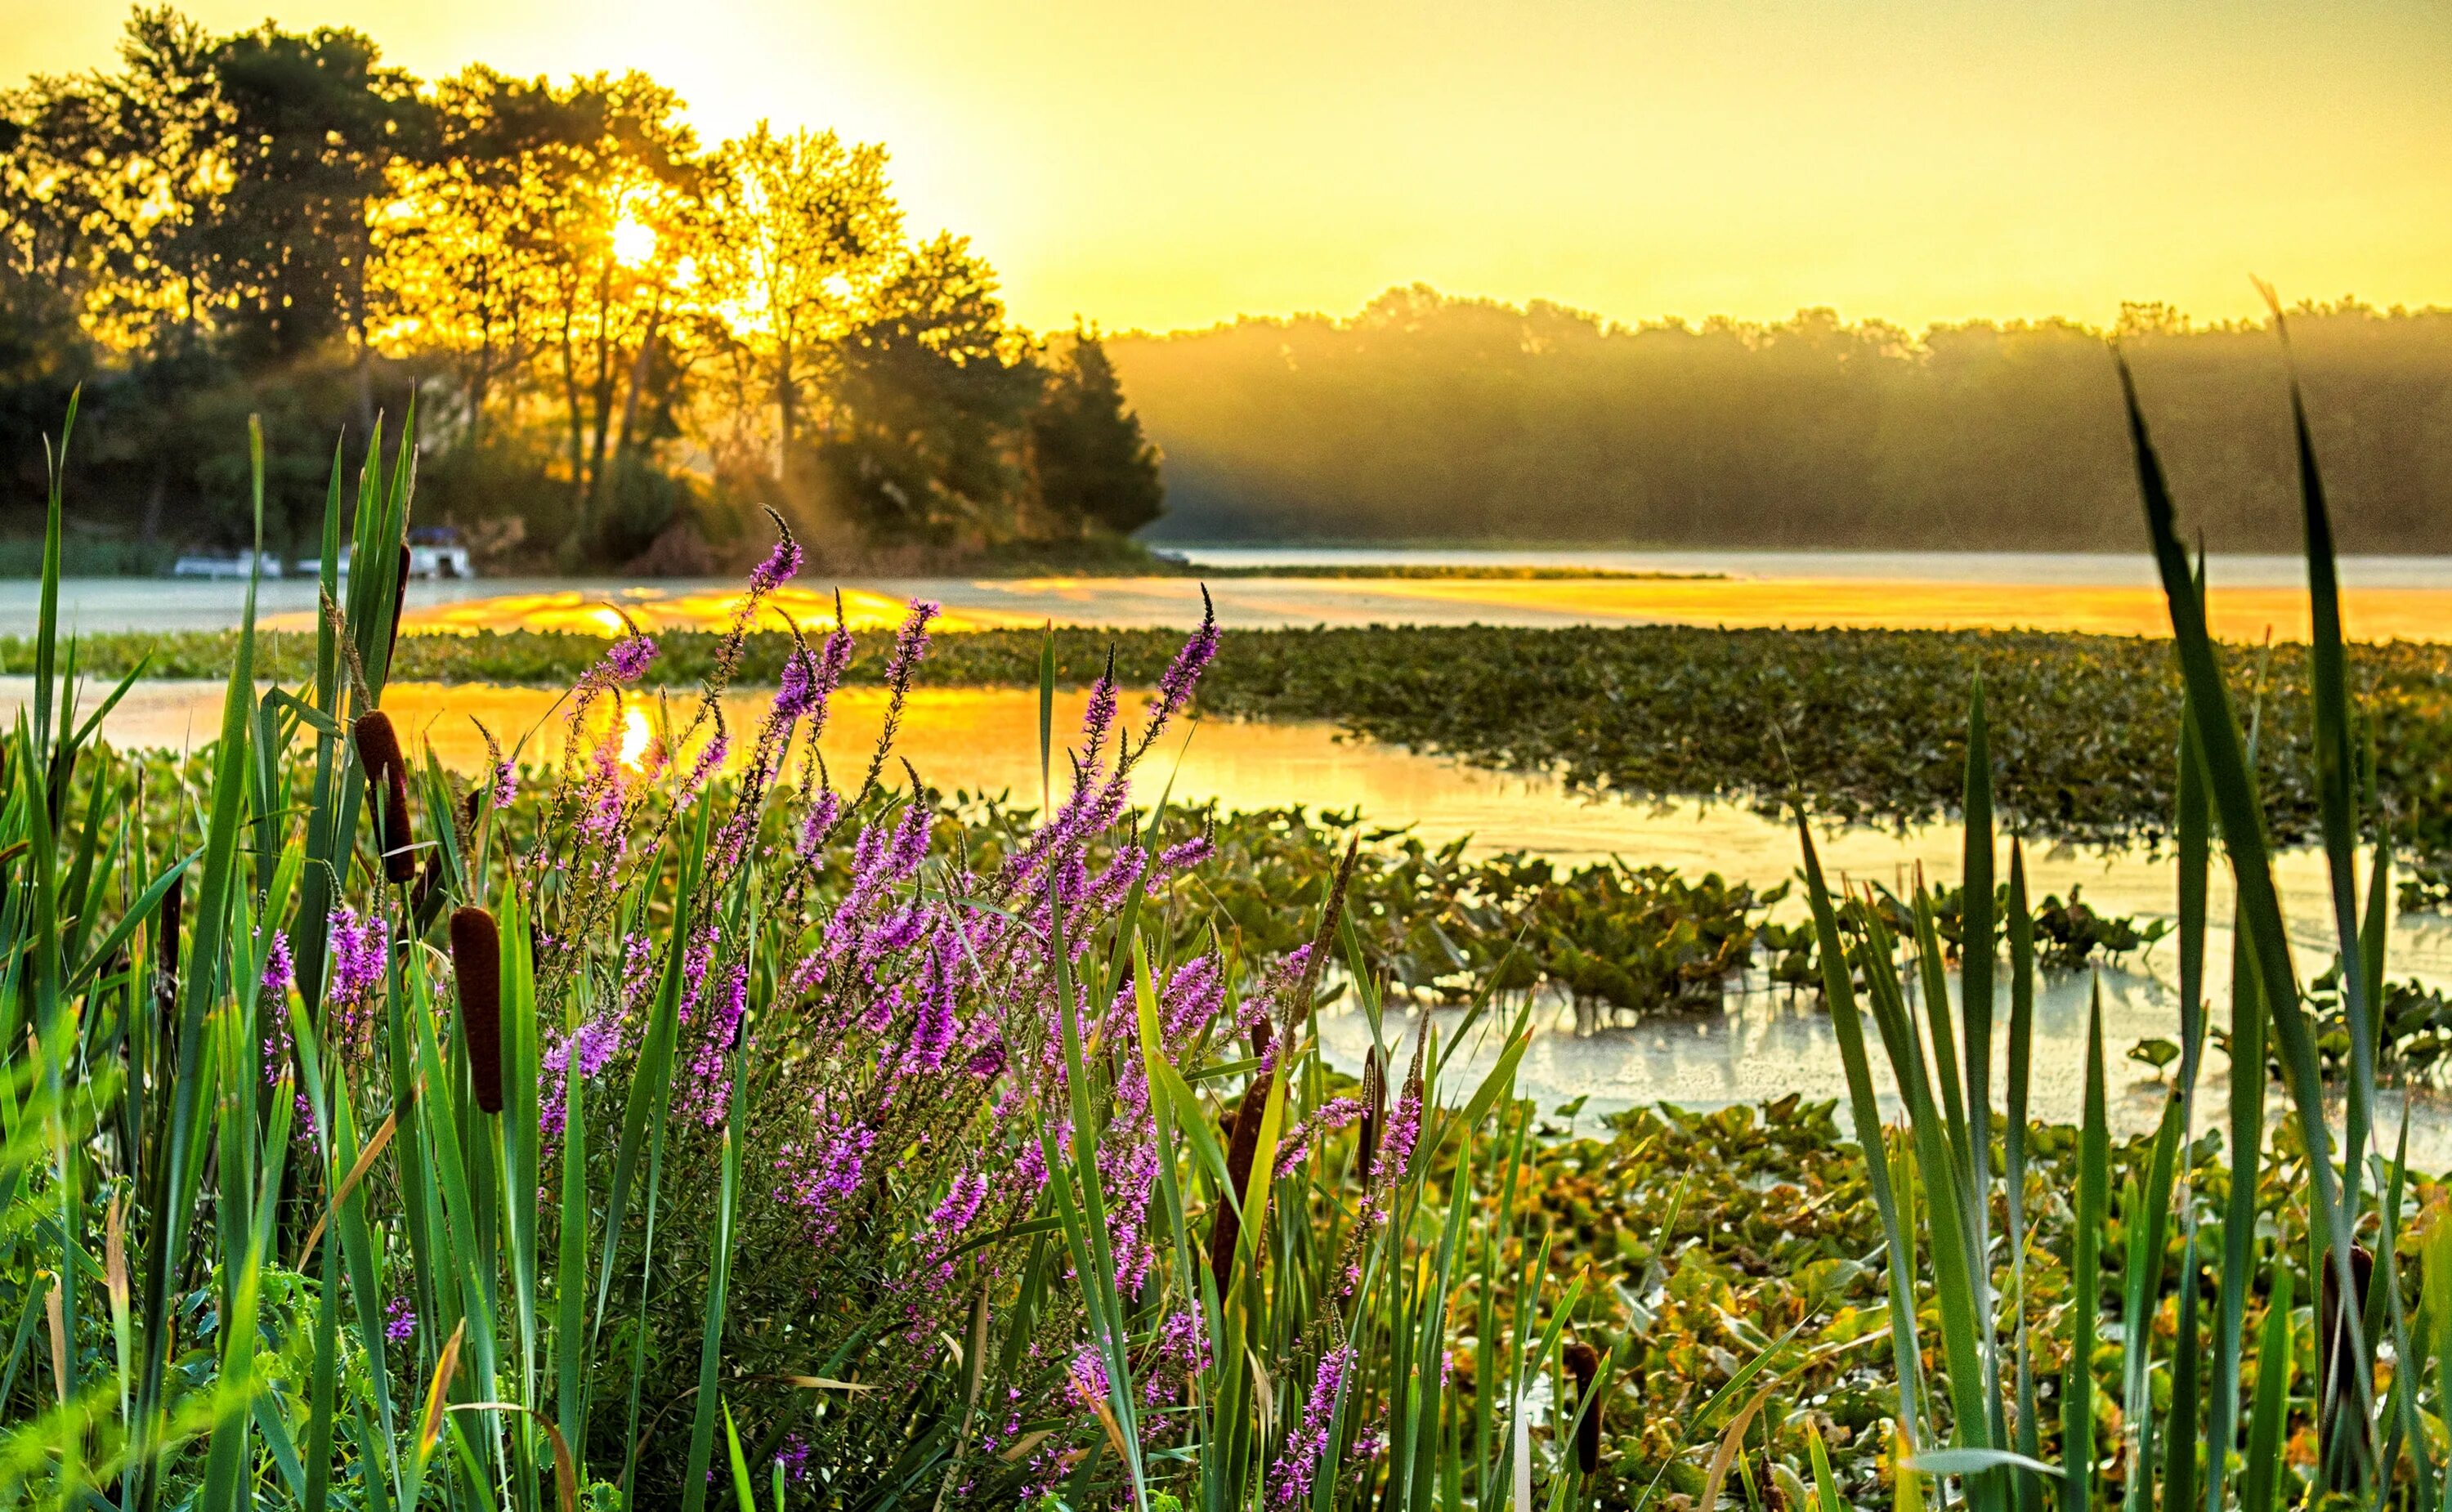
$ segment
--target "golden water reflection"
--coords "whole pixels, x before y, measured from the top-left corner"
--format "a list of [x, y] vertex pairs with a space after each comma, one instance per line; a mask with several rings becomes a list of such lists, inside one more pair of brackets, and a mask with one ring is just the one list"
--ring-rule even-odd
[[[1702, 579], [1236, 579], [1210, 584], [1222, 622], [1236, 627], [1474, 622], [1531, 625], [1676, 623], [1732, 627], [2012, 629], [2157, 636], [2168, 634], [2167, 611], [2158, 588], [2129, 584], [1797, 577]], [[736, 585], [631, 583], [532, 589], [410, 607], [404, 626], [431, 634], [526, 628], [619, 635], [624, 615], [644, 629], [720, 629], [732, 621], [741, 599]], [[1036, 627], [1044, 622], [1092, 626], [1189, 626], [1201, 614], [1200, 584], [1190, 579], [1039, 579], [939, 580], [920, 585], [947, 603], [938, 628], [950, 631]], [[2452, 588], [2353, 585], [2343, 590], [2344, 621], [2354, 639], [2452, 640]], [[2210, 594], [2209, 619], [2218, 637], [2242, 641], [2305, 638], [2307, 596], [2296, 587], [2215, 584]], [[836, 599], [828, 588], [787, 585], [761, 611], [761, 628], [780, 628], [779, 612], [808, 627], [833, 623]], [[881, 587], [844, 588], [842, 611], [855, 630], [891, 629], [904, 615], [905, 598]], [[311, 629], [311, 612], [267, 615], [270, 628]]]
[[[1409, 825], [1433, 845], [1469, 835], [1474, 853], [1528, 850], [1572, 863], [1611, 855], [1771, 887], [1791, 878], [1798, 861], [1794, 828], [1734, 804], [1593, 799], [1569, 794], [1553, 779], [1493, 773], [1382, 744], [1344, 739], [1325, 722], [1207, 723], [1169, 735], [1143, 767], [1137, 796], [1147, 803], [1171, 780], [1174, 802], [1247, 810], [1300, 803], [1315, 809], [1359, 809], [1376, 824]], [[1547, 1102], [1592, 1093], [1594, 1109], [1665, 1097], [1700, 1108], [1799, 1092], [1820, 1098], [1843, 1091], [1828, 1014], [1770, 992], [1731, 997], [1729, 1013], [1656, 1018], [1578, 1038], [1565, 1025], [1540, 1037], [1523, 1064], [1525, 1091]], [[1038, 707], [1035, 690], [927, 690], [913, 693], [899, 749], [932, 786], [1038, 801]], [[403, 683], [388, 688], [384, 704], [409, 738], [428, 742], [447, 766], [473, 774], [486, 758], [479, 719], [505, 742], [524, 739], [530, 763], [560, 756], [566, 733], [552, 692], [524, 688]], [[2107, 913], [2168, 916], [2176, 882], [2169, 859], [2063, 847], [2029, 852], [2029, 882], [2038, 895], [2082, 886], [2088, 901]], [[1937, 884], [1956, 879], [1962, 836], [1954, 825], [1933, 824], [1898, 831], [1846, 829], [1817, 835], [1825, 867], [1837, 874], [1904, 886], [1919, 868]], [[2075, 1116], [2086, 1006], [2098, 980], [2092, 972], [2047, 977], [2037, 1009], [2035, 1110], [2047, 1119]], [[217, 734], [222, 689], [216, 682], [140, 683], [106, 724], [106, 736], [122, 746], [195, 746]], [[2116, 1056], [2138, 1038], [2176, 1036], [2175, 954], [2168, 942], [2101, 975], [2108, 1041]], [[2276, 876], [2306, 972], [2324, 960], [2325, 874], [2321, 855], [2304, 850], [2281, 855]], [[885, 714], [882, 691], [860, 687], [837, 694], [823, 748], [839, 775], [863, 768]], [[2393, 921], [2393, 974], [2452, 983], [2452, 930], [2441, 920], [2403, 916]], [[2452, 1108], [2439, 1092], [2413, 1092], [2413, 1151], [2429, 1167], [2452, 1166]], [[2118, 1067], [2114, 1120], [2133, 1132], [2159, 1117], [2161, 1093]], [[657, 710], [636, 698], [621, 710], [623, 756], [643, 757]], [[736, 753], [769, 704], [770, 695], [745, 692], [724, 700]], [[1331, 1051], [1358, 1065], [1364, 1030], [1357, 1014], [1325, 1018]], [[2226, 1003], [2227, 934], [2215, 928], [2206, 952], [2211, 998]], [[1058, 697], [1058, 742], [1077, 728], [1085, 696]], [[0, 678], [0, 714], [30, 697], [30, 678]], [[2228, 889], [2217, 866], [2209, 913], [2228, 917]], [[2219, 1098], [2223, 1062], [2209, 1058], [2207, 1099]], [[689, 700], [674, 700], [672, 717], [686, 720]], [[1792, 919], [1802, 912], [1793, 896], [1779, 911]]]

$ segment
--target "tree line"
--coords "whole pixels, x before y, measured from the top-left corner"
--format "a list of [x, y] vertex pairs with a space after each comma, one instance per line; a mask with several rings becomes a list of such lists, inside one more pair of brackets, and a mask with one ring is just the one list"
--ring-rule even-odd
[[[1109, 346], [1167, 460], [1171, 513], [1155, 533], [1181, 540], [1548, 542], [1639, 545], [2131, 550], [2136, 539], [2134, 476], [2106, 339], [2117, 338], [2134, 364], [2178, 493], [2217, 550], [2297, 550], [2299, 526], [2282, 344], [2267, 323], [2199, 325], [2164, 304], [2130, 304], [2111, 332], [2063, 321], [1936, 326], [1921, 334], [1810, 309], [1776, 325], [1721, 320], [1624, 326], [1544, 302], [1522, 306], [1446, 297], [1421, 285], [1388, 292], [1351, 319], [1247, 320], [1199, 332], [1111, 339]], [[2300, 306], [2286, 320], [2345, 551], [2452, 552], [2452, 310], [2380, 310], [2346, 301]]]
[[643, 73], [522, 80], [479, 64], [429, 82], [385, 64], [373, 40], [352, 29], [259, 28], [222, 36], [164, 7], [132, 12], [113, 69], [34, 80], [0, 94], [0, 530], [42, 493], [43, 443], [82, 384], [75, 497], [87, 558], [246, 539], [246, 415], [265, 417], [272, 543], [300, 548], [318, 520], [334, 438], [414, 412], [421, 443], [420, 516], [461, 524], [482, 548], [524, 565], [709, 568], [744, 548], [760, 505], [779, 506], [818, 551], [869, 561], [1000, 550], [1106, 552], [1162, 508], [1158, 465], [1093, 329], [1038, 337], [1009, 319], [991, 265], [959, 235], [916, 235], [894, 198], [882, 147], [766, 126], [710, 147], [691, 130], [682, 100]]

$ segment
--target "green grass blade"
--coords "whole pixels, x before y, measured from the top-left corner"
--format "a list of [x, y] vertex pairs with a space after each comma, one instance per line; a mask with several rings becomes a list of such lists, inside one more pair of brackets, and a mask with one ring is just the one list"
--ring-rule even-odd
[[2286, 1472], [2284, 1439], [2288, 1384], [2293, 1366], [2290, 1323], [2292, 1274], [2289, 1266], [2278, 1257], [2288, 1250], [2286, 1245], [2277, 1247], [2277, 1260], [2271, 1267], [2270, 1292], [2257, 1354], [2257, 1370], [2247, 1445], [2241, 1474], [2240, 1512], [2273, 1512], [2277, 1492]]
[[2073, 1332], [2069, 1360], [2063, 1384], [2063, 1505], [2066, 1512], [2088, 1512], [2092, 1505], [2094, 1458], [2094, 1388], [2091, 1362], [2097, 1333], [2100, 1278], [2100, 1237], [2106, 1209], [2109, 1162], [2100, 988], [2090, 1003], [2069, 1307]]
[[1915, 1264], [1888, 1175], [1883, 1126], [1873, 1089], [1848, 952], [1843, 943], [1807, 818], [1801, 808], [1796, 815], [1809, 901], [1815, 926], [1826, 1000], [1841, 1052], [1855, 1137], [1866, 1161], [1869, 1185], [1881, 1218], [1889, 1257], [1889, 1312], [1901, 1421], [1922, 1434], [1922, 1377], [1913, 1296]]
[[[2310, 1149], [2325, 1149], [2329, 1135], [2314, 1036], [2302, 1007], [2288, 937], [2273, 879], [2259, 794], [2175, 524], [2172, 501], [2126, 364], [2119, 368], [2149, 533], [2165, 593], [2188, 701], [2222, 840], [2232, 863], [2239, 913], [2264, 1011], [2282, 1051], [2291, 1094]], [[2311, 1215], [2345, 1295], [2354, 1292], [2350, 1256], [2350, 1212], [2340, 1179], [2329, 1158], [2309, 1161]], [[2349, 1322], [2351, 1373], [2362, 1421], [2373, 1423], [2374, 1387], [2362, 1329], [2354, 1318]], [[2373, 1445], [2361, 1434], [2362, 1461], [2372, 1464]], [[2354, 1083], [2350, 1096], [2364, 1095]]]

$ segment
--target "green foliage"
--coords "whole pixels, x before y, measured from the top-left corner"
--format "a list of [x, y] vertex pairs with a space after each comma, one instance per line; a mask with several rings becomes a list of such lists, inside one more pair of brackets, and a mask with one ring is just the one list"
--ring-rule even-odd
[[[1959, 707], [1968, 681], [1982, 677], [1993, 715], [1996, 784], [2004, 820], [2031, 837], [2117, 846], [2171, 842], [2176, 794], [2168, 755], [2180, 736], [2181, 700], [2165, 643], [2133, 638], [1989, 632], [1718, 630], [1658, 626], [1619, 629], [1386, 628], [1223, 632], [1223, 652], [1199, 698], [1212, 716], [1334, 720], [1348, 731], [1505, 769], [1556, 774], [1573, 787], [1631, 794], [1731, 798], [1772, 811], [1800, 790], [1825, 819], [1897, 826], [1957, 814], [1965, 747]], [[2376, 799], [2400, 847], [2423, 859], [2452, 853], [2452, 647], [2399, 641], [2363, 648], [2354, 671], [2375, 767]], [[2255, 757], [2270, 834], [2282, 844], [2312, 839], [2318, 820], [2304, 647], [2283, 646], [2257, 659], [2262, 733]], [[606, 643], [592, 637], [519, 631], [402, 639], [404, 680], [564, 684], [592, 664]], [[1054, 638], [1058, 683], [1082, 687], [1101, 673], [1111, 650], [1123, 686], [1155, 684], [1178, 643], [1169, 631], [1058, 630]], [[1030, 686], [1038, 677], [1035, 631], [942, 635], [922, 677], [940, 686]], [[88, 666], [124, 672], [148, 656], [153, 676], [214, 677], [227, 667], [232, 638], [205, 632], [88, 637]], [[719, 637], [707, 632], [665, 632], [653, 679], [679, 688], [704, 677]], [[754, 635], [742, 652], [741, 679], [769, 683], [781, 673], [787, 638]], [[0, 669], [27, 666], [29, 643], [0, 638]], [[300, 654], [295, 637], [265, 637], [268, 665]], [[2071, 941], [2089, 930], [2067, 901]]]
[[36, 435], [81, 381], [100, 437], [80, 512], [85, 524], [154, 546], [244, 546], [253, 539], [241, 422], [261, 415], [271, 438], [267, 532], [276, 550], [307, 555], [321, 500], [321, 442], [345, 427], [362, 438], [408, 394], [425, 395], [429, 515], [463, 528], [481, 557], [528, 570], [615, 566], [697, 576], [747, 553], [759, 505], [778, 504], [822, 554], [856, 561], [900, 547], [967, 559], [1024, 541], [1117, 540], [1157, 509], [1154, 461], [1121, 482], [1058, 469], [1052, 493], [1027, 463], [1040, 429], [1100, 446], [1131, 420], [1090, 358], [1046, 367], [1038, 340], [1009, 322], [991, 268], [958, 236], [908, 237], [880, 146], [759, 127], [730, 143], [701, 144], [677, 95], [641, 72], [524, 81], [478, 64], [430, 83], [383, 64], [374, 39], [346, 28], [289, 32], [271, 23], [222, 37], [165, 7], [131, 15], [117, 69], [30, 81], [0, 99], [0, 448], [24, 498], [39, 497]]
[[1078, 324], [1063, 347], [1063, 362], [1050, 367], [1047, 396], [1030, 421], [1030, 452], [1039, 498], [1050, 511], [1125, 535], [1159, 519], [1164, 498], [1157, 450], [1146, 441], [1139, 419], [1128, 409], [1121, 383], [1097, 334]]

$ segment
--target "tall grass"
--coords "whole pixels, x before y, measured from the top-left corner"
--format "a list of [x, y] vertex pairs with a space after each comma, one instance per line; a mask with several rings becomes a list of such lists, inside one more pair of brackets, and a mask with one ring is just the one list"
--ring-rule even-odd
[[[1746, 1318], [1700, 1404], [1630, 1437], [1596, 1420], [1640, 1410], [1638, 1310], [1522, 1188], [1542, 1124], [1513, 1088], [1535, 1030], [1530, 1002], [1500, 1010], [1507, 956], [1452, 1015], [1408, 1012], [1374, 931], [1347, 907], [1355, 854], [1299, 895], [1292, 949], [1243, 955], [1201, 884], [1208, 840], [1168, 840], [1161, 774], [1216, 636], [1204, 625], [1136, 713], [1103, 678], [1064, 760], [1053, 723], [1054, 646], [1041, 644], [1043, 812], [995, 834], [955, 823], [885, 741], [840, 774], [819, 753], [827, 699], [857, 650], [838, 626], [792, 626], [773, 714], [730, 730], [720, 697], [799, 554], [786, 535], [750, 580], [694, 698], [643, 693], [653, 642], [621, 638], [572, 687], [559, 763], [523, 776], [518, 745], [458, 776], [385, 719], [399, 579], [335, 568], [396, 556], [413, 501], [413, 455], [375, 439], [351, 484], [336, 451], [326, 500], [323, 618], [310, 677], [259, 691], [251, 590], [208, 766], [183, 770], [99, 746], [100, 713], [56, 624], [67, 431], [53, 475], [33, 702], [0, 743], [0, 1501], [69, 1509], [775, 1507], [1581, 1508], [1843, 1506], [1819, 1431], [1801, 1416], [1811, 1478], [1753, 1449], [1815, 1308], [1776, 1336]], [[2321, 476], [2299, 426], [2316, 622], [2310, 691], [2347, 1056], [2338, 1122], [2272, 880], [2253, 756], [2259, 711], [2235, 701], [2133, 392], [2138, 471], [2187, 699], [2175, 761], [2184, 1051], [2153, 1138], [2115, 1152], [2098, 1014], [2070, 1190], [2047, 1188], [2028, 1121], [2038, 949], [2019, 842], [2000, 864], [1987, 701], [1970, 699], [1960, 894], [1833, 892], [1800, 815], [1806, 893], [1888, 1270], [1896, 1504], [2272, 1512], [2284, 1498], [2440, 1505], [2452, 1327], [2452, 1225], [2411, 1213], [2405, 1129], [2382, 1137], [2373, 1051], [2390, 870], [2339, 621]], [[2208, 878], [2218, 850], [2236, 882], [2225, 1171], [2201, 1135]], [[1370, 1031], [1360, 1084], [1327, 1064], [1314, 1017], [1342, 993]], [[898, 701], [928, 648], [929, 606], [915, 603], [880, 675]], [[2267, 1137], [2267, 1051], [2281, 1063], [2291, 1118]], [[1877, 1051], [1902, 1116], [1886, 1123]]]
[[[57, 627], [66, 434], [53, 474], [33, 704], [0, 746], [0, 1304], [7, 1335], [0, 1502], [68, 1508], [514, 1508], [1058, 1505], [1386, 1507], [1575, 1503], [1577, 1481], [1526, 1427], [1560, 1365], [1580, 1287], [1551, 1283], [1545, 1235], [1518, 1231], [1513, 1187], [1532, 1122], [1510, 1091], [1532, 1028], [1479, 1000], [1440, 1032], [1385, 1004], [1335, 883], [1309, 900], [1309, 942], [1280, 958], [1239, 958], [1197, 903], [1204, 842], [1159, 844], [1163, 804], [1134, 810], [1129, 777], [1155, 771], [1216, 637], [1197, 635], [1137, 719], [1103, 682], [1067, 763], [1042, 714], [1051, 810], [998, 846], [974, 847], [882, 743], [860, 772], [831, 773], [816, 743], [852, 638], [796, 625], [777, 711], [753, 731], [725, 729], [720, 693], [799, 550], [785, 537], [753, 579], [699, 697], [679, 704], [637, 691], [652, 641], [620, 641], [567, 697], [568, 755], [524, 786], [516, 745], [473, 777], [448, 773], [382, 712], [399, 608], [396, 575], [336, 569], [397, 555], [412, 504], [414, 456], [374, 439], [352, 485], [335, 452], [322, 533], [324, 608], [310, 677], [259, 691], [251, 584], [206, 781], [98, 745], [95, 731], [142, 666], [94, 702]], [[1368, 1016], [1382, 1074], [1359, 1089], [1323, 1060], [1313, 1011], [1349, 989]], [[928, 606], [917, 604], [888, 656], [897, 698], [927, 647]], [[1578, 1351], [1586, 1404], [1607, 1396], [1607, 1350]], [[1468, 1322], [1481, 1367], [1468, 1390], [1449, 1371]], [[1488, 1037], [1495, 1066], [1467, 1084], [1455, 1056]], [[751, 752], [740, 777], [713, 777], [730, 745]], [[623, 746], [634, 713], [654, 732], [643, 752]]]
[[[1926, 1200], [1911, 1213], [1877, 1181], [1889, 1256], [1899, 1387], [1900, 1503], [1945, 1495], [1980, 1508], [2271, 1509], [2283, 1500], [2347, 1495], [2374, 1505], [2434, 1506], [2446, 1477], [2444, 1329], [2452, 1315], [2442, 1215], [2410, 1221], [2406, 1118], [2388, 1151], [2377, 1125], [2376, 1004], [2383, 978], [2391, 838], [2375, 821], [2364, 728], [2352, 702], [2323, 484], [2294, 382], [2291, 392], [2314, 624], [2310, 684], [2332, 936], [2350, 1043], [2342, 1079], [2328, 1088], [2277, 893], [2253, 756], [2256, 726], [2205, 628], [2201, 576], [2191, 569], [2137, 391], [2120, 366], [2148, 535], [2168, 604], [2186, 709], [2175, 764], [2183, 1051], [2155, 1134], [2129, 1169], [2112, 1168], [2099, 998], [2089, 1023], [2076, 1189], [2042, 1190], [2026, 1169], [2034, 962], [2019, 844], [2009, 843], [2007, 1120], [1998, 1125], [1987, 1087], [2003, 941], [1989, 918], [1967, 916], [1962, 991], [1954, 1002], [1942, 976], [1930, 891], [1918, 889], [1910, 939], [1893, 938], [1871, 892], [1833, 894], [1799, 813], [1804, 866], [1860, 1138], [1869, 1151], [1887, 1148], [1861, 1023], [1869, 1012], [1904, 1113], [1904, 1166]], [[2208, 865], [2216, 848], [2227, 861], [2237, 898], [2226, 1047], [2231, 1059], [2225, 1192], [2188, 1189], [2200, 1137], [2197, 1094], [2208, 1029], [2205, 990]], [[1966, 782], [1968, 898], [1985, 897], [2000, 843], [1989, 823], [1992, 774], [1981, 688], [1970, 702]], [[2072, 1220], [2066, 1305], [2040, 1305], [2026, 1288], [2034, 1212], [2066, 1204]], [[2307, 1443], [2289, 1440], [2290, 1382], [2321, 1347]], [[2267, 1150], [2264, 1099], [2266, 1055], [2277, 1059], [2289, 1108], [2285, 1137]], [[1941, 1390], [1925, 1390], [1923, 1317], [1939, 1321]], [[2056, 1404], [2040, 1362], [2062, 1362]], [[2403, 1267], [2422, 1254], [2423, 1283], [2413, 1290]]]

